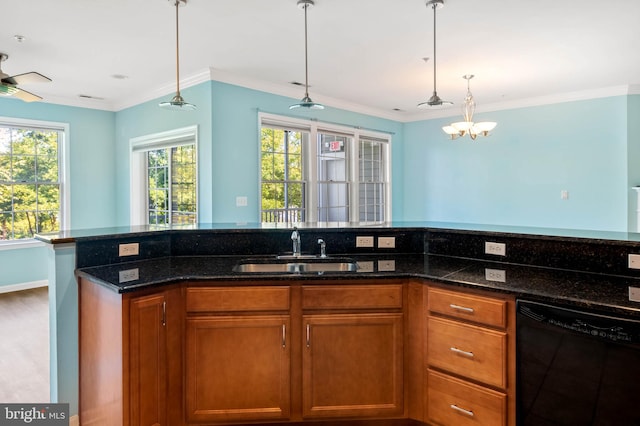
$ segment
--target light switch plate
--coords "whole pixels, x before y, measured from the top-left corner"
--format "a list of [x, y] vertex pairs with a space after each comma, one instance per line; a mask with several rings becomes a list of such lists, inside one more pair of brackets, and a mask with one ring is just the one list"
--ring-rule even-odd
[[390, 272], [395, 271], [395, 260], [379, 260], [378, 263], [378, 271], [380, 272], [387, 271], [385, 272]]
[[392, 237], [378, 237], [378, 248], [382, 248], [389, 249], [395, 248], [395, 237], [391, 236]]
[[633, 269], [640, 269], [640, 254], [629, 254], [628, 257], [628, 268]]

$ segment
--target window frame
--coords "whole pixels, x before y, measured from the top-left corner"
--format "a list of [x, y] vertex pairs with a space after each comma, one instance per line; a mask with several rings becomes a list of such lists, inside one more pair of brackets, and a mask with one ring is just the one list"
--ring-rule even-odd
[[[59, 133], [58, 146], [58, 166], [59, 202], [60, 208], [59, 215], [60, 231], [69, 230], [71, 221], [70, 172], [69, 149], [70, 127], [69, 123], [0, 116], [0, 126], [4, 127], [27, 128], [56, 131]], [[34, 238], [25, 238], [14, 240], [0, 240], [0, 250], [15, 249], [43, 246], [44, 243]]]
[[141, 226], [148, 225], [148, 185], [147, 178], [146, 153], [157, 149], [170, 148], [185, 145], [194, 145], [195, 151], [195, 166], [196, 216], [195, 220], [198, 224], [200, 208], [198, 153], [199, 149], [198, 126], [194, 125], [151, 134], [130, 139], [130, 222], [130, 226]]
[[[391, 179], [391, 154], [392, 134], [359, 127], [279, 115], [260, 111], [258, 115], [258, 169], [259, 171], [262, 158], [260, 138], [262, 128], [271, 126], [276, 128], [308, 132], [309, 136], [305, 142], [303, 137], [303, 178], [306, 183], [306, 198], [305, 202], [306, 218], [305, 223], [316, 223], [318, 219], [318, 165], [317, 140], [319, 133], [324, 132], [347, 136], [351, 138], [349, 144], [345, 149], [350, 153], [347, 167], [349, 190], [349, 222], [378, 224], [391, 221], [392, 206]], [[367, 222], [360, 221], [359, 190], [360, 185], [359, 174], [359, 145], [361, 138], [379, 141], [385, 143], [382, 153], [384, 166], [382, 172], [385, 185], [385, 191], [384, 222]], [[258, 187], [259, 200], [258, 207], [258, 215], [260, 222], [262, 217], [262, 180], [259, 172]]]

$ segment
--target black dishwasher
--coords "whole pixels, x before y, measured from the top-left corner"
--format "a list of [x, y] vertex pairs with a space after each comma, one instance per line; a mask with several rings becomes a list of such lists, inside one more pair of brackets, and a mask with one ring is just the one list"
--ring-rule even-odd
[[558, 306], [523, 300], [517, 300], [517, 409], [518, 425], [536, 426], [555, 425], [577, 426], [584, 425], [640, 426], [640, 319], [580, 310], [564, 306]]

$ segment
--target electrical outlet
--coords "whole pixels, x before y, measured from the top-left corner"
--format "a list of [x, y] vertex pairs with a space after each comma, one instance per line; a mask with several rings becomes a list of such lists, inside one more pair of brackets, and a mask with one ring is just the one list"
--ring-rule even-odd
[[629, 254], [628, 257], [628, 268], [633, 269], [640, 269], [640, 254]]
[[139, 271], [138, 267], [133, 269], [123, 270], [119, 271], [119, 283], [121, 283], [138, 280], [139, 278]]
[[239, 207], [246, 207], [248, 204], [248, 200], [246, 196], [237, 196], [236, 199], [236, 206]]
[[395, 260], [379, 260], [378, 263], [378, 271], [381, 272], [390, 272], [395, 271]]
[[395, 237], [378, 237], [378, 248], [384, 248], [388, 249], [395, 248]]
[[636, 287], [629, 287], [629, 300], [632, 301], [636, 302], [640, 302], [640, 288]]
[[356, 239], [356, 247], [374, 247], [374, 237], [372, 236], [357, 236]]
[[485, 279], [488, 281], [500, 282], [505, 283], [506, 281], [506, 272], [505, 270], [493, 269], [485, 268]]
[[372, 261], [359, 261], [358, 263], [357, 261], [358, 268], [358, 272], [373, 272], [374, 270], [374, 262]]
[[506, 244], [502, 243], [490, 242], [485, 242], [485, 254], [490, 254], [495, 255], [506, 256]]
[[128, 243], [126, 244], [119, 244], [119, 255], [120, 257], [125, 256], [131, 256], [138, 255], [139, 253], [139, 243]]

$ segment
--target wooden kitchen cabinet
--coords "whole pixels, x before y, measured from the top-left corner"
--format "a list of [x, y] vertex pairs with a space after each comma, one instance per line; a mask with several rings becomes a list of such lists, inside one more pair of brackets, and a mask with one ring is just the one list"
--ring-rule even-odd
[[459, 289], [452, 290], [429, 286], [426, 299], [425, 354], [426, 422], [436, 425], [515, 425], [515, 308], [513, 298]]
[[304, 336], [302, 366], [302, 413], [304, 418], [400, 417], [404, 415], [403, 345], [403, 285], [341, 285], [337, 286], [306, 286], [302, 288], [303, 330]]
[[159, 426], [180, 424], [182, 420], [182, 408], [181, 399], [170, 396], [182, 393], [181, 368], [181, 294], [178, 286], [153, 291], [131, 294], [120, 294], [83, 278], [79, 287], [80, 307], [79, 317], [80, 335], [79, 348], [80, 416], [82, 424]]
[[249, 286], [245, 287], [218, 287], [188, 288], [186, 295], [187, 316], [185, 323], [186, 336], [185, 347], [186, 419], [188, 423], [216, 423], [269, 420], [284, 420], [290, 417], [291, 347], [290, 317], [289, 313], [290, 301], [289, 288], [268, 286], [262, 287]]

